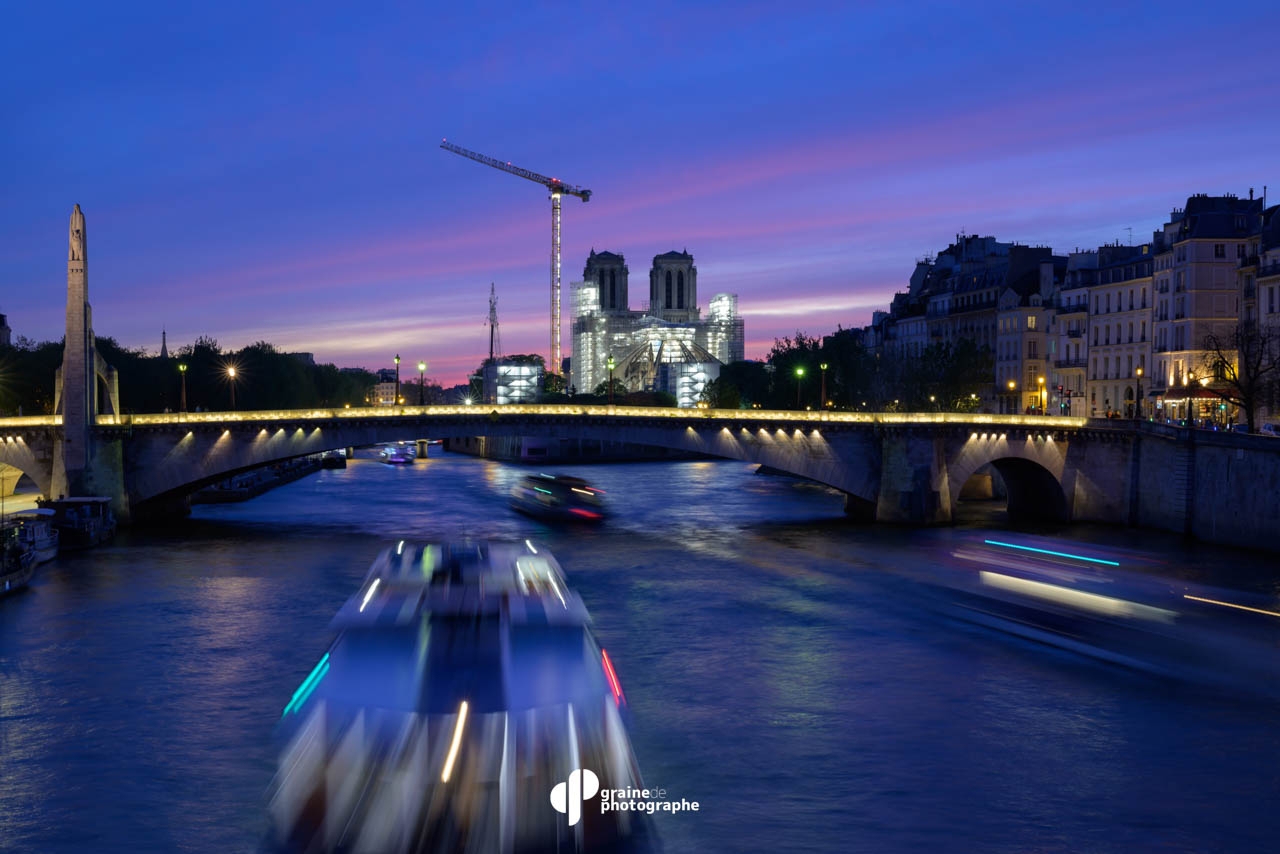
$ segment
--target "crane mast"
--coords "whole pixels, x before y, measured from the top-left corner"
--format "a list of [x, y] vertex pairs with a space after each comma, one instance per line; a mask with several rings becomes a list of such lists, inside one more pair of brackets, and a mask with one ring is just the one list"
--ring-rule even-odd
[[561, 370], [561, 298], [561, 195], [574, 195], [584, 202], [589, 201], [592, 191], [579, 186], [566, 183], [557, 178], [542, 175], [461, 147], [444, 140], [440, 147], [446, 150], [491, 167], [543, 185], [548, 189], [552, 204], [552, 240], [550, 266], [551, 292], [550, 299], [551, 322], [550, 339], [550, 372], [558, 374]]

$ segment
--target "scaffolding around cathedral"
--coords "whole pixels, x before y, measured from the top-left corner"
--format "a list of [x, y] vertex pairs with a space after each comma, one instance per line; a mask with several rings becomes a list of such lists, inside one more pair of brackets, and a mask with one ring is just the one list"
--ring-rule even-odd
[[571, 383], [580, 392], [593, 393], [609, 380], [608, 358], [615, 359], [614, 377], [630, 391], [666, 391], [676, 396], [679, 407], [694, 407], [707, 383], [718, 376], [721, 365], [744, 358], [744, 324], [737, 311], [737, 295], [719, 293], [710, 300], [707, 317], [702, 319], [691, 288], [689, 309], [681, 305], [675, 315], [683, 319], [665, 319], [648, 306], [637, 312], [617, 303], [616, 293], [612, 295], [615, 308], [602, 308], [602, 287], [597, 280], [591, 278], [571, 284], [573, 354]]

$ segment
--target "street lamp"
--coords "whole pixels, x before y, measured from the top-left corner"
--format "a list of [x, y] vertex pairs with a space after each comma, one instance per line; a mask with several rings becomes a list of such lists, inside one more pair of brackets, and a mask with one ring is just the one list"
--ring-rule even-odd
[[420, 372], [420, 386], [419, 405], [423, 406], [425, 401], [424, 397], [425, 371], [427, 367], [427, 363], [421, 360], [418, 364], [418, 368]]
[[612, 354], [610, 354], [607, 359], [607, 367], [609, 371], [609, 404], [613, 406], [614, 400], [614, 372], [616, 365], [615, 360]]
[[1185, 417], [1188, 427], [1194, 427], [1192, 413], [1192, 396], [1194, 387], [1195, 375], [1194, 371], [1188, 371], [1184, 378], [1184, 384], [1186, 395]]
[[1016, 384], [1014, 380], [1010, 379], [1007, 383], [1010, 395], [1009, 400], [1010, 414], [1016, 414], [1016, 399], [1015, 392]]
[[931, 405], [935, 411], [937, 410], [936, 401], [936, 395], [930, 395], [929, 398]]
[[829, 407], [830, 402], [826, 400], [825, 385], [825, 374], [828, 368], [828, 363], [824, 362], [820, 364], [821, 376], [821, 395], [820, 400], [825, 408]]
[[801, 386], [803, 377], [805, 373], [805, 368], [802, 366], [797, 366], [795, 372], [797, 379], [797, 409], [799, 409], [801, 402]]
[[404, 403], [400, 396], [400, 365], [401, 359], [398, 353], [394, 356], [394, 361], [396, 369], [396, 388], [393, 397], [393, 401], [400, 403]]
[[1040, 415], [1046, 415], [1047, 397], [1047, 391], [1045, 385], [1045, 377], [1041, 376], [1037, 378], [1040, 394]]
[[180, 412], [186, 412], [187, 407], [185, 381], [185, 374], [188, 368], [188, 365], [184, 363], [179, 363], [178, 368], [180, 372], [181, 382]]
[[228, 366], [227, 371], [230, 384], [230, 393], [231, 409], [236, 410], [235, 393], [235, 382], [237, 374], [237, 369], [233, 366]]
[[1142, 388], [1141, 384], [1144, 371], [1142, 367], [1138, 367], [1136, 370], [1137, 384], [1136, 401], [1136, 413], [1138, 421], [1143, 419], [1143, 407]]

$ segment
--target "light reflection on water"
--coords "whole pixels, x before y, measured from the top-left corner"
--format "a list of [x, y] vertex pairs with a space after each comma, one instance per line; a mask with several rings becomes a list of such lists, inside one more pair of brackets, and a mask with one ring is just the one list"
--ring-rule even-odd
[[[253, 851], [265, 828], [262, 797], [274, 768], [273, 727], [287, 699], [329, 641], [327, 625], [380, 548], [400, 538], [527, 537], [548, 543], [591, 610], [630, 703], [636, 752], [648, 784], [703, 803], [700, 813], [659, 818], [668, 851], [1003, 851], [1266, 850], [1280, 831], [1274, 800], [1277, 749], [1269, 707], [1186, 688], [943, 619], [918, 601], [905, 571], [930, 568], [969, 533], [851, 526], [842, 520], [842, 497], [810, 484], [757, 474], [731, 461], [557, 467], [605, 489], [616, 516], [600, 528], [556, 529], [510, 512], [505, 495], [530, 469], [446, 454], [405, 468], [354, 459], [347, 470], [325, 471], [242, 504], [198, 507], [195, 518], [170, 530], [126, 531], [112, 547], [43, 566], [32, 591], [0, 601], [0, 849], [20, 851]], [[1115, 530], [1079, 532], [1183, 574], [1210, 569], [1220, 550], [1186, 549], [1172, 537]], [[1265, 589], [1269, 560], [1236, 558], [1233, 571]]]

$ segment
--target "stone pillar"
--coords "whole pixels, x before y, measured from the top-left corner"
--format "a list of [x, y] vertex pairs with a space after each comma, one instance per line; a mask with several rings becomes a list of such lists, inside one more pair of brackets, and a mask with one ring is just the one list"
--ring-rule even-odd
[[428, 440], [424, 439], [416, 440], [417, 448], [417, 459], [427, 459], [429, 455], [428, 452]]
[[62, 441], [55, 449], [52, 497], [84, 494], [84, 477], [90, 461], [90, 428], [95, 412], [95, 389], [94, 364], [87, 293], [87, 243], [84, 217], [77, 203], [70, 218], [67, 277], [66, 326], [63, 364], [60, 373], [59, 409], [62, 416]]
[[882, 522], [916, 524], [946, 524], [952, 521], [949, 481], [943, 441], [925, 433], [917, 434], [907, 431], [889, 431], [882, 434], [882, 454], [880, 490], [876, 508], [876, 520]]

